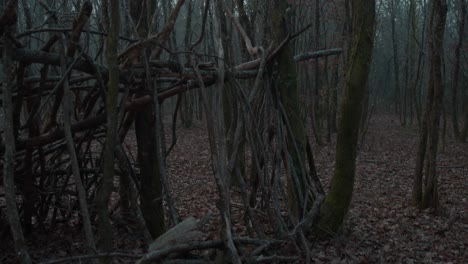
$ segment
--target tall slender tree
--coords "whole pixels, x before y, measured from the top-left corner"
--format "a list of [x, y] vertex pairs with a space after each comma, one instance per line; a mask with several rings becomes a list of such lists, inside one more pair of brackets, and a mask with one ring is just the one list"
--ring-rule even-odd
[[24, 236], [17, 205], [15, 182], [15, 167], [16, 141], [13, 123], [13, 82], [12, 78], [13, 74], [14, 64], [12, 60], [13, 48], [13, 44], [10, 37], [16, 33], [17, 13], [18, 1], [10, 0], [5, 5], [0, 14], [0, 37], [3, 44], [2, 65], [3, 69], [2, 84], [2, 113], [4, 117], [4, 134], [5, 150], [3, 168], [3, 179], [7, 213], [9, 223], [19, 263], [26, 264], [32, 263], [28, 252]]
[[[107, 252], [112, 251], [112, 232], [111, 223], [108, 214], [108, 207], [113, 187], [114, 175], [115, 153], [115, 148], [117, 141], [117, 119], [118, 111], [119, 73], [117, 57], [118, 45], [118, 40], [120, 29], [120, 5], [118, 0], [110, 0], [110, 15], [104, 14], [106, 17], [110, 17], [109, 22], [106, 53], [106, 57], [109, 75], [106, 98], [107, 127], [106, 134], [106, 140], [104, 149], [103, 174], [103, 182], [98, 194], [98, 208], [99, 226], [98, 230], [99, 234], [100, 250]], [[110, 258], [103, 258], [103, 263], [110, 263]]]
[[397, 13], [396, 9], [399, 4], [398, 0], [391, 0], [391, 14], [390, 19], [391, 17], [392, 40], [393, 55], [394, 77], [394, 109], [396, 114], [401, 116], [401, 101], [400, 80], [399, 73], [400, 75], [399, 64], [399, 56], [398, 41], [396, 27], [396, 13]]
[[[147, 227], [152, 237], [155, 238], [162, 234], [165, 229], [165, 220], [163, 206], [163, 197], [160, 170], [159, 166], [161, 166], [157, 157], [158, 146], [155, 135], [158, 128], [156, 125], [153, 106], [150, 104], [144, 106], [142, 110], [135, 115], [135, 129], [138, 151], [138, 161], [140, 168], [140, 208]], [[138, 34], [142, 37], [146, 37], [150, 31], [148, 22], [149, 22], [148, 12], [142, 12], [149, 10], [156, 11], [156, 1], [131, 1], [130, 10], [133, 21], [137, 21], [137, 28]], [[137, 96], [143, 96], [146, 94], [153, 94], [150, 90], [153, 82], [148, 79]], [[148, 56], [148, 51], [144, 49], [142, 56]], [[150, 79], [150, 76], [145, 77]]]
[[459, 84], [459, 76], [460, 70], [461, 54], [465, 31], [466, 9], [466, 0], [459, 0], [458, 19], [458, 40], [455, 49], [455, 59], [453, 67], [452, 88], [451, 90], [452, 94], [452, 119], [454, 135], [457, 140], [463, 141], [460, 132], [458, 116], [458, 108], [457, 99]]
[[429, 60], [430, 64], [429, 79], [427, 90], [426, 102], [421, 130], [417, 155], [416, 160], [416, 168], [414, 176], [413, 189], [413, 197], [414, 201], [419, 207], [426, 208], [430, 207], [436, 209], [438, 208], [438, 199], [437, 176], [436, 167], [439, 137], [440, 117], [442, 109], [442, 102], [444, 94], [444, 85], [442, 73], [443, 44], [447, 11], [447, 5], [446, 0], [433, 0], [431, 3], [431, 15], [429, 16], [428, 31]]

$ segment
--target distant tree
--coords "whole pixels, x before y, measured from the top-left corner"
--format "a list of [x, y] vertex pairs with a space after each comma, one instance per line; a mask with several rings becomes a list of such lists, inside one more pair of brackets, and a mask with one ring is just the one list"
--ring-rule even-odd
[[401, 115], [401, 99], [400, 82], [399, 55], [398, 42], [399, 40], [397, 36], [396, 21], [397, 8], [399, 5], [399, 0], [391, 0], [391, 10], [390, 12], [392, 40], [393, 59], [394, 73], [394, 110], [396, 115]]
[[[458, 116], [458, 94], [460, 74], [461, 60], [461, 53], [464, 40], [466, 15], [467, 14], [466, 5], [466, 0], [459, 0], [458, 19], [458, 40], [455, 47], [455, 59], [453, 67], [452, 88], [451, 86], [452, 98], [452, 119], [454, 135], [457, 140], [463, 142], [466, 140], [466, 126], [460, 131]], [[464, 122], [468, 125], [468, 112]]]

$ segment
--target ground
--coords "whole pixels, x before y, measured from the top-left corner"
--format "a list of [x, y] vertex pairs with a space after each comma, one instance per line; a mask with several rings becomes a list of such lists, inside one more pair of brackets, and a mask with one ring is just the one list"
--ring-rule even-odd
[[[418, 136], [418, 130], [413, 126], [401, 127], [394, 117], [379, 114], [372, 119], [368, 132], [358, 154], [356, 185], [350, 212], [347, 217], [343, 233], [329, 240], [318, 240], [311, 245], [311, 255], [317, 263], [468, 263], [468, 145], [454, 142], [448, 131], [446, 142], [438, 157], [439, 192], [442, 209], [440, 213], [436, 214], [430, 210], [421, 211], [411, 205], [412, 180]], [[201, 122], [189, 129], [178, 127], [178, 143], [169, 158], [167, 170], [176, 205], [181, 216], [200, 218], [209, 214], [216, 215], [216, 205], [217, 193], [211, 169], [206, 128]], [[83, 232], [73, 224], [59, 224], [53, 229], [45, 227], [28, 238], [29, 247], [35, 260], [47, 260], [72, 255], [83, 254]], [[119, 234], [115, 239], [116, 251], [138, 254], [144, 252], [146, 246], [143, 237], [123, 224], [119, 224], [117, 213], [113, 215], [115, 232]], [[314, 146], [317, 169], [326, 189], [332, 173], [334, 156], [334, 146], [333, 142], [323, 147]], [[236, 234], [244, 234], [248, 232], [243, 224], [240, 207], [241, 202], [233, 191], [234, 202], [233, 213]], [[12, 247], [4, 244], [0, 246], [0, 263], [7, 263], [13, 256]], [[213, 216], [206, 230], [208, 239], [216, 236], [217, 222]], [[128, 141], [128, 147], [133, 148], [132, 141]]]

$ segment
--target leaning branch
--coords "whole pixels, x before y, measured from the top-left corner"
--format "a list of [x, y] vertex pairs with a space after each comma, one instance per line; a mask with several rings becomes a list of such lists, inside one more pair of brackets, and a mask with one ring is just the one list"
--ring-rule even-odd
[[338, 49], [330, 49], [317, 51], [313, 52], [309, 52], [301, 54], [294, 56], [294, 60], [295, 62], [299, 62], [307, 60], [312, 59], [323, 57], [327, 57], [328, 56], [341, 54], [344, 51], [341, 49], [336, 48]]
[[253, 47], [252, 44], [251, 40], [238, 20], [232, 13], [230, 9], [229, 9], [224, 1], [221, 1], [224, 10], [236, 27], [240, 34], [243, 38], [247, 49], [250, 55], [254, 56], [258, 54], [258, 47]]
[[72, 31], [70, 35], [70, 40], [68, 44], [66, 55], [69, 57], [73, 57], [78, 46], [78, 45], [82, 30], [85, 28], [91, 15], [92, 9], [92, 5], [90, 1], [85, 1], [82, 6], [79, 15], [74, 19], [73, 24]]
[[[150, 36], [131, 45], [126, 49], [118, 55], [119, 61], [125, 65], [126, 62], [131, 62], [139, 56], [142, 49], [148, 47], [152, 45], [156, 45], [157, 46], [166, 42], [171, 33], [173, 29], [180, 10], [185, 1], [186, 0], [178, 0], [178, 1], [174, 9], [170, 15], [168, 20], [162, 31], [156, 34]], [[153, 52], [153, 57], [157, 57], [162, 50], [158, 47]]]

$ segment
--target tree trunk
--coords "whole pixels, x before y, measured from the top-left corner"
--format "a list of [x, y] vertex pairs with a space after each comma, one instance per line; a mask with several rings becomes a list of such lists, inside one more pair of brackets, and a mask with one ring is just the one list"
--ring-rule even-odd
[[453, 126], [454, 136], [456, 140], [461, 141], [462, 139], [460, 136], [460, 130], [458, 122], [458, 118], [457, 107], [458, 109], [457, 100], [457, 96], [459, 76], [460, 69], [461, 53], [464, 38], [466, 9], [466, 4], [465, 0], [459, 0], [460, 6], [458, 17], [459, 21], [458, 22], [458, 40], [457, 44], [455, 48], [455, 61], [453, 67], [452, 90], [452, 120]]
[[[279, 53], [277, 58], [279, 71], [278, 82], [281, 101], [286, 114], [285, 118], [285, 123], [289, 123], [291, 130], [288, 137], [286, 158], [291, 177], [297, 177], [298, 183], [291, 180], [288, 184], [288, 201], [292, 211], [296, 217], [301, 217], [302, 213], [307, 191], [306, 185], [308, 176], [306, 173], [304, 164], [306, 155], [306, 134], [301, 111], [297, 82], [297, 74], [296, 65], [293, 59], [291, 47], [287, 46]], [[271, 23], [274, 30], [273, 35], [278, 44], [284, 40], [288, 33], [288, 26], [287, 22], [290, 18], [284, 17], [284, 10], [288, 9], [288, 4], [286, 0], [274, 0], [273, 5], [274, 7], [271, 16]]]
[[140, 207], [148, 229], [153, 238], [155, 238], [164, 233], [165, 227], [163, 201], [162, 189], [158, 159], [157, 158], [155, 137], [154, 136], [156, 127], [155, 125], [152, 105], [148, 105], [140, 112], [136, 115], [135, 122], [135, 128], [137, 140], [138, 152], [138, 160], [140, 171]]
[[[234, 147], [234, 136], [237, 125], [240, 121], [241, 116], [238, 110], [239, 100], [235, 90], [239, 87], [235, 87], [233, 77], [227, 72], [224, 83], [223, 102], [224, 106], [223, 108], [224, 126], [225, 126], [227, 154], [231, 155], [234, 149], [237, 149], [238, 153], [234, 166], [239, 168], [243, 176], [245, 169], [245, 146], [243, 141], [236, 143], [239, 145]], [[220, 24], [221, 36], [226, 62], [233, 62], [234, 60], [232, 40], [232, 26], [226, 22], [230, 20], [225, 13], [227, 12], [220, 12], [221, 16]], [[239, 186], [240, 181], [234, 170], [233, 170], [230, 176], [232, 185]], [[225, 8], [230, 8], [225, 4], [224, 4]], [[247, 56], [248, 53], [245, 52], [244, 56]], [[229, 11], [233, 14], [233, 9]], [[228, 64], [226, 68], [230, 67]]]
[[[158, 128], [155, 121], [154, 108], [150, 103], [144, 107], [140, 112], [136, 114], [135, 121], [135, 131], [137, 140], [138, 154], [138, 162], [140, 170], [140, 208], [147, 227], [152, 237], [155, 238], [165, 232], [165, 223], [162, 188], [160, 170], [159, 166], [161, 166], [157, 157], [158, 146], [155, 135]], [[140, 21], [137, 26], [139, 36], [147, 36], [149, 29], [147, 12], [141, 12], [143, 8], [155, 9], [156, 1], [148, 1], [131, 1], [131, 15], [134, 21]], [[146, 93], [152, 94], [149, 87], [145, 87]], [[151, 85], [151, 81], [147, 80], [145, 83]], [[166, 40], [170, 36], [166, 35]], [[140, 14], [143, 16], [140, 19]], [[147, 56], [146, 51], [144, 56]]]
[[413, 107], [415, 107], [413, 103], [414, 101], [413, 96], [415, 96], [413, 92], [412, 85], [413, 78], [414, 72], [415, 61], [416, 41], [415, 39], [416, 35], [416, 5], [415, 0], [410, 0], [410, 4], [408, 18], [407, 53], [406, 67], [406, 71], [405, 104], [405, 120], [409, 110], [410, 124], [413, 124]]
[[396, 34], [396, 28], [395, 30], [396, 24], [396, 5], [397, 7], [399, 2], [395, 3], [396, 0], [392, 0], [391, 3], [392, 8], [391, 13], [391, 18], [392, 40], [393, 55], [394, 77], [394, 100], [395, 114], [400, 116], [401, 117], [400, 87], [399, 72], [399, 65], [398, 44]]
[[353, 192], [355, 172], [355, 164], [360, 120], [362, 116], [363, 103], [367, 90], [368, 76], [371, 63], [374, 37], [375, 0], [352, 0], [353, 17], [352, 30], [352, 41], [347, 62], [345, 84], [341, 103], [340, 118], [338, 128], [336, 152], [336, 162], [334, 174], [331, 182], [331, 186], [320, 212], [319, 232], [323, 234], [330, 233], [332, 234], [338, 231], [342, 225], [349, 208]]
[[428, 29], [430, 68], [430, 72], [425, 112], [418, 151], [413, 190], [414, 190], [413, 197], [417, 205], [422, 208], [426, 208], [430, 207], [436, 209], [438, 208], [438, 195], [437, 184], [436, 163], [438, 148], [440, 117], [444, 92], [444, 85], [442, 77], [442, 68], [443, 42], [447, 9], [447, 5], [445, 0], [434, 0], [431, 4], [431, 15]]
[[[321, 126], [321, 118], [320, 103], [320, 99], [321, 80], [321, 74], [320, 69], [319, 58], [315, 58], [313, 63], [314, 71], [314, 77], [313, 84], [314, 82], [312, 103], [313, 107], [311, 113], [311, 117], [312, 124], [314, 131], [316, 142], [319, 146], [323, 145], [322, 139]], [[320, 0], [315, 0], [315, 5], [314, 9], [315, 13], [315, 25], [314, 46], [315, 50], [320, 50]]]
[[[466, 107], [465, 110], [464, 119], [463, 117], [464, 123], [465, 121], [462, 131], [461, 129], [460, 137], [459, 141], [465, 143], [467, 139], [468, 133], [468, 107]], [[465, 107], [468, 103], [468, 99], [466, 99], [465, 102]]]
[[7, 215], [19, 263], [25, 264], [32, 263], [26, 246], [17, 205], [15, 182], [15, 151], [16, 153], [15, 135], [13, 123], [13, 98], [12, 94], [13, 88], [13, 84], [12, 80], [14, 65], [11, 57], [13, 53], [13, 44], [7, 35], [14, 34], [15, 24], [17, 20], [17, 16], [16, 12], [18, 1], [8, 1], [0, 14], [1, 17], [7, 11], [12, 19], [0, 33], [3, 45], [2, 64], [3, 69], [2, 92], [2, 105], [4, 120], [4, 139], [5, 149], [3, 169], [3, 180]]
[[[178, 96], [181, 96], [180, 109], [180, 116], [182, 125], [186, 128], [190, 128], [193, 124], [193, 111], [192, 100], [191, 95], [195, 95], [195, 93], [190, 93], [188, 91]], [[184, 44], [187, 49], [190, 47], [190, 36], [191, 36], [193, 5], [194, 5], [193, 1], [187, 1], [187, 12], [185, 30], [184, 40]], [[185, 58], [185, 62], [187, 65], [190, 61], [189, 54]]]
[[[102, 184], [97, 195], [98, 215], [98, 219], [99, 249], [104, 252], [108, 252], [112, 251], [112, 228], [109, 216], [108, 208], [111, 194], [113, 189], [115, 157], [115, 147], [117, 143], [117, 119], [118, 111], [119, 73], [117, 57], [118, 45], [118, 40], [120, 29], [120, 6], [118, 1], [111, 1], [110, 10], [110, 20], [108, 20], [109, 14], [104, 14], [106, 20], [110, 21], [108, 30], [109, 34], [106, 42], [107, 46], [106, 51], [106, 57], [109, 75], [109, 79], [107, 84], [106, 105], [107, 120], [106, 137], [105, 145], [104, 149], [103, 174]], [[101, 263], [110, 263], [111, 258], [102, 258]]]

